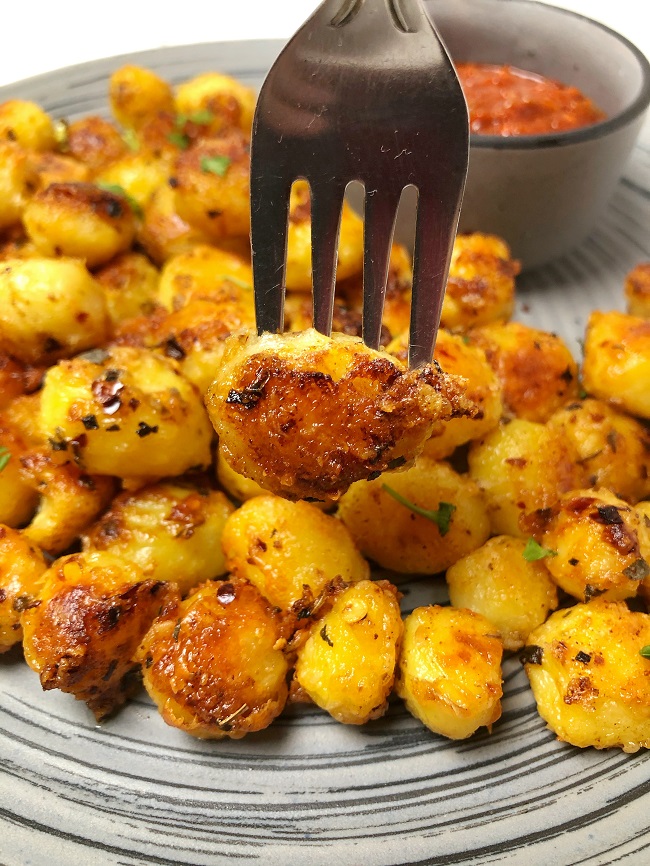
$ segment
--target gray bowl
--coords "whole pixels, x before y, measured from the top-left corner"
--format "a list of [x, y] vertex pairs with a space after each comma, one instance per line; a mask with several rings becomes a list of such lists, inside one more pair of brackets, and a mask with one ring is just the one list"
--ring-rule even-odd
[[[650, 102], [650, 64], [640, 51], [621, 35], [594, 21], [564, 9], [528, 0], [426, 0], [428, 9], [454, 60], [514, 65], [578, 87], [608, 115], [605, 121], [582, 129], [544, 135], [505, 137], [471, 134], [469, 174], [460, 219], [460, 230], [491, 232], [504, 238], [527, 270], [563, 254], [587, 236], [599, 218], [624, 169]], [[408, 189], [398, 216], [397, 238], [409, 243], [416, 198]]]

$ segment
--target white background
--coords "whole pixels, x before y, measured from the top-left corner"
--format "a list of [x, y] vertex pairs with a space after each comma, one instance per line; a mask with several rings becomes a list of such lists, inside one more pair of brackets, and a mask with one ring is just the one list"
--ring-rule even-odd
[[[171, 45], [237, 39], [288, 37], [300, 26], [318, 4], [317, 0], [162, 0], [104, 0], [98, 3], [85, 0], [0, 0], [0, 26], [2, 33], [0, 53], [0, 85], [73, 64], [128, 52]], [[563, 0], [556, 4], [595, 18], [621, 32], [650, 56], [650, 23], [648, 19], [647, 0]]]

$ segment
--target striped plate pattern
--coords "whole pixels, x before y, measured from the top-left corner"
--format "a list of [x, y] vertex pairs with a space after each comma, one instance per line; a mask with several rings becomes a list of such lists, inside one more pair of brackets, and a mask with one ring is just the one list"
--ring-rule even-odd
[[[293, 707], [267, 731], [236, 742], [202, 743], [166, 726], [144, 695], [114, 718], [98, 727], [84, 707], [61, 693], [44, 693], [17, 651], [0, 658], [0, 865], [5, 866], [135, 866], [211, 866], [223, 863], [331, 866], [392, 866], [396, 864], [481, 864], [559, 866], [650, 863], [650, 766], [648, 755], [573, 749], [556, 741], [538, 716], [518, 658], [506, 659], [504, 713], [494, 728], [459, 744], [430, 734], [395, 701], [385, 718], [358, 729], [340, 726], [315, 708]], [[643, 136], [607, 212], [594, 234], [569, 256], [520, 280], [519, 319], [558, 333], [576, 349], [590, 309], [623, 308], [622, 279], [635, 264], [650, 257], [650, 147]], [[207, 69], [222, 70], [257, 86], [281, 45], [276, 41], [174, 47], [79, 65], [0, 89], [0, 98], [32, 98], [57, 117], [106, 112], [107, 75], [126, 61], [149, 66], [174, 83]], [[402, 582], [405, 609], [446, 599], [442, 582], [431, 579]]]

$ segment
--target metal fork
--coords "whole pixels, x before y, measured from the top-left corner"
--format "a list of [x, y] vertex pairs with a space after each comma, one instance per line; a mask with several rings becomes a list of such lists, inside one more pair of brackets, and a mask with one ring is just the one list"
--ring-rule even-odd
[[265, 80], [258, 99], [251, 142], [251, 243], [258, 333], [282, 331], [288, 206], [292, 181], [304, 177], [311, 187], [312, 211], [313, 326], [327, 335], [331, 334], [340, 215], [345, 188], [351, 180], [359, 180], [365, 187], [363, 342], [378, 349], [391, 243], [398, 204], [404, 187], [414, 185], [418, 191], [409, 351], [410, 368], [431, 362], [468, 165], [469, 127], [466, 103], [453, 65], [420, 0], [324, 0], [282, 51]]

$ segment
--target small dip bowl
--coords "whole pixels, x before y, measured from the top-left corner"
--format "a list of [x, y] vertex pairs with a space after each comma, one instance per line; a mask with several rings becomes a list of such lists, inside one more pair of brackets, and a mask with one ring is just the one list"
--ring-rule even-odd
[[[601, 24], [572, 12], [532, 0], [426, 0], [427, 7], [453, 60], [514, 66], [578, 88], [606, 113], [606, 119], [591, 126], [548, 134], [504, 137], [471, 133], [468, 179], [460, 219], [460, 231], [492, 232], [505, 238], [524, 269], [534, 268], [568, 251], [588, 235], [602, 213], [624, 169], [642, 125], [650, 100], [650, 65], [642, 53], [624, 37]], [[412, 220], [415, 196], [405, 196], [398, 220], [397, 238], [405, 239], [406, 221]]]

